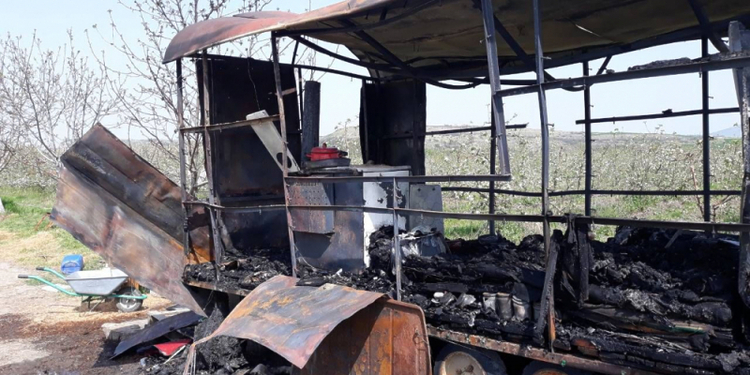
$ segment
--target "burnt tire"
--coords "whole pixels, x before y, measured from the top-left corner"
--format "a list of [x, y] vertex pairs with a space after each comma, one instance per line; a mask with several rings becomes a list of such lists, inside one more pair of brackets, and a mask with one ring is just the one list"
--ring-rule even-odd
[[[121, 298], [117, 298], [116, 306], [119, 311], [124, 312], [133, 312], [138, 311], [142, 307], [143, 301], [142, 299]], [[116, 293], [120, 295], [136, 296], [140, 296], [142, 295], [137, 288], [129, 287], [123, 287]]]
[[586, 375], [590, 374], [589, 372], [548, 363], [538, 361], [534, 361], [525, 367], [522, 375]]
[[447, 344], [439, 353], [435, 362], [433, 374], [435, 375], [507, 375], [505, 365], [499, 355], [493, 352], [475, 349], [451, 344]]

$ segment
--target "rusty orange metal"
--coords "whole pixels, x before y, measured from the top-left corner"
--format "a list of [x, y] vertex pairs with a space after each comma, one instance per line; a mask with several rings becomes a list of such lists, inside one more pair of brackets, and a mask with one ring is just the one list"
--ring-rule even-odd
[[432, 374], [429, 343], [422, 309], [417, 306], [388, 299], [380, 299], [340, 324], [325, 338], [306, 365], [300, 372], [301, 375], [337, 374], [376, 375], [395, 375], [406, 374], [425, 375]]
[[[179, 188], [149, 164], [140, 158], [102, 126], [96, 125], [61, 157], [62, 165], [58, 185], [56, 202], [50, 217], [57, 225], [71, 233], [75, 238], [100, 255], [110, 264], [122, 270], [141, 284], [201, 315], [206, 315], [192, 293], [182, 282], [182, 273], [188, 260], [184, 253], [184, 246], [175, 236], [181, 236], [181, 224], [184, 218], [181, 208]], [[199, 229], [191, 232], [195, 245], [207, 244], [207, 234]]]
[[384, 295], [331, 284], [326, 284], [320, 287], [296, 286], [297, 279], [285, 276], [276, 276], [258, 287], [239, 303], [214, 333], [200, 342], [219, 336], [230, 336], [254, 341], [272, 350], [288, 360], [305, 374], [408, 374], [427, 375], [431, 374], [429, 348], [424, 316], [419, 307], [389, 300]]
[[[343, 45], [362, 61], [392, 65], [374, 48], [345, 27], [341, 21], [365, 29], [368, 34], [400, 60], [416, 68], [459, 69], [468, 64], [480, 67], [486, 63], [485, 45], [476, 42], [484, 38], [481, 14], [472, 1], [456, 0], [347, 0], [301, 14], [281, 12], [259, 12], [207, 20], [188, 26], [173, 38], [165, 53], [163, 62], [167, 63], [205, 49], [240, 38], [267, 32], [295, 32], [328, 42]], [[542, 4], [542, 27], [545, 38], [545, 55], [574, 53], [593, 48], [631, 43], [698, 26], [699, 22], [690, 8], [681, 2], [667, 1], [636, 1], [624, 3], [620, 0], [569, 0], [555, 2], [547, 1]], [[533, 32], [529, 32], [533, 18], [531, 3], [527, 1], [511, 2], [504, 0], [493, 0], [495, 15], [525, 52], [534, 50]], [[750, 12], [750, 2], [743, 0], [715, 0], [701, 2], [709, 20], [718, 21], [746, 15]], [[497, 45], [499, 57], [518, 66], [520, 62], [515, 52], [504, 42]]]
[[319, 21], [327, 20], [377, 8], [397, 2], [399, 0], [348, 0], [305, 13], [299, 14], [284, 12], [254, 12], [239, 14], [233, 17], [225, 17], [207, 20], [188, 26], [177, 34], [170, 43], [164, 55], [163, 62], [167, 63], [210, 47], [234, 40], [242, 37], [275, 30], [281, 30], [293, 26], [313, 24]]

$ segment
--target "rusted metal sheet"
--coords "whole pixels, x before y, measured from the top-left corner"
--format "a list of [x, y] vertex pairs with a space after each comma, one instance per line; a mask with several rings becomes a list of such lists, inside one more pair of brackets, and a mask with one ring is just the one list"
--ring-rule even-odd
[[[440, 66], [444, 64], [465, 62], [486, 63], [485, 45], [476, 41], [484, 39], [481, 14], [472, 1], [458, 0], [421, 0], [405, 2], [394, 0], [348, 0], [302, 14], [274, 13], [262, 17], [257, 12], [249, 17], [227, 17], [205, 21], [189, 26], [174, 37], [164, 56], [165, 63], [210, 47], [242, 37], [272, 31], [289, 31], [341, 27], [340, 20], [347, 19], [360, 27], [402, 61], [408, 62], [415, 66]], [[631, 43], [700, 25], [689, 5], [669, 0], [624, 2], [620, 0], [570, 0], [542, 2], [542, 29], [545, 36], [544, 53], [578, 51], [586, 48]], [[506, 0], [493, 0], [494, 13], [525, 52], [534, 50], [533, 32], [529, 32], [533, 18], [530, 2], [510, 2]], [[310, 36], [329, 42], [344, 45], [361, 59], [380, 63], [378, 51], [351, 32], [320, 34], [311, 31]], [[701, 1], [707, 17], [713, 22], [749, 14], [750, 4], [744, 0]], [[498, 55], [516, 61], [516, 54], [505, 42], [498, 45]], [[381, 13], [388, 25], [383, 27], [372, 27], [381, 20]], [[409, 16], [391, 21], [404, 13]]]
[[[276, 162], [265, 148], [255, 131], [250, 126], [210, 132], [213, 163], [213, 181], [218, 200], [226, 207], [284, 204], [284, 195], [282, 174], [280, 168], [268, 168]], [[275, 83], [272, 64], [267, 61], [208, 55], [209, 102], [211, 124], [232, 123], [245, 120], [247, 115], [263, 110], [273, 116], [279, 115], [278, 102], [275, 94]], [[257, 213], [224, 211], [219, 214], [229, 235], [225, 246], [241, 250], [274, 247], [287, 247], [289, 242], [285, 212], [269, 212]], [[284, 103], [288, 130], [293, 133], [288, 136], [289, 147], [296, 158], [300, 154], [300, 144], [298, 106], [295, 95], [286, 96]], [[282, 65], [282, 88], [295, 88], [294, 70], [288, 65]], [[196, 65], [200, 85], [203, 83], [202, 64]], [[275, 121], [276, 130], [281, 129]]]
[[146, 343], [159, 338], [169, 333], [192, 325], [199, 322], [202, 317], [192, 312], [185, 312], [183, 313], [168, 317], [162, 320], [158, 321], [152, 325], [141, 330], [121, 341], [117, 346], [112, 357], [115, 358], [135, 347], [141, 344]]
[[274, 30], [280, 30], [292, 25], [311, 23], [383, 6], [389, 3], [395, 3], [397, 0], [348, 0], [302, 14], [298, 14], [282, 12], [255, 12], [239, 14], [234, 17], [225, 17], [203, 21], [189, 26], [177, 34], [172, 40], [166, 50], [163, 62], [167, 63], [207, 48], [246, 36]]
[[[292, 181], [288, 187], [290, 205], [305, 205], [328, 206], [333, 205], [333, 185], [314, 182]], [[323, 234], [334, 234], [334, 211], [291, 210], [292, 223], [295, 231], [300, 232]]]
[[[319, 268], [335, 271], [339, 269], [350, 271], [361, 269], [366, 265], [364, 243], [365, 234], [362, 229], [364, 225], [364, 215], [360, 212], [335, 211], [333, 215], [333, 234], [323, 234], [299, 231], [294, 227], [295, 235], [299, 256], [307, 263]], [[364, 206], [363, 191], [363, 184], [356, 182], [351, 183], [340, 183], [330, 184], [333, 188], [333, 205], [349, 205]], [[291, 210], [293, 216], [303, 210]], [[297, 223], [293, 219], [293, 224]]]
[[[57, 225], [71, 233], [79, 241], [99, 254], [109, 263], [125, 272], [141, 284], [157, 292], [163, 296], [200, 314], [204, 313], [199, 303], [181, 281], [184, 267], [188, 261], [181, 241], [182, 233], [174, 227], [175, 223], [182, 223], [184, 215], [180, 208], [175, 209], [175, 200], [180, 203], [180, 192], [178, 187], [119, 141], [102, 126], [97, 125], [61, 157], [62, 166], [58, 183], [56, 203], [50, 217]], [[206, 228], [198, 228], [190, 233], [194, 243], [208, 250]]]
[[[181, 192], [177, 185], [135, 153], [101, 125], [96, 125], [62, 155], [61, 160], [65, 165], [120, 200], [144, 218], [177, 240], [182, 241], [185, 215], [181, 205]], [[198, 227], [192, 231], [190, 237], [196, 260], [207, 260], [210, 253], [210, 247], [207, 229]], [[203, 207], [195, 207], [190, 213], [192, 217], [199, 217], [205, 214]]]
[[431, 374], [430, 348], [422, 310], [417, 306], [387, 299], [380, 299], [340, 324], [325, 338], [306, 365], [301, 371], [300, 375], [338, 374], [375, 375], [398, 375], [402, 374], [425, 375]]
[[384, 295], [330, 284], [319, 287], [296, 286], [297, 279], [285, 276], [276, 276], [258, 287], [240, 302], [214, 333], [203, 341], [219, 336], [230, 336], [254, 341], [274, 351], [288, 360], [306, 374], [345, 374], [430, 374], [429, 351], [423, 314], [417, 307], [384, 300]]
[[[407, 165], [411, 167], [411, 174], [416, 176], [425, 175], [425, 153], [424, 149], [426, 125], [426, 84], [415, 80], [405, 80], [384, 84], [365, 84], [362, 91], [363, 107], [368, 110], [360, 116], [360, 128], [367, 128], [366, 138], [369, 144], [361, 146], [368, 149], [368, 159], [377, 164], [396, 166], [402, 166]], [[397, 137], [409, 134], [408, 138]]]

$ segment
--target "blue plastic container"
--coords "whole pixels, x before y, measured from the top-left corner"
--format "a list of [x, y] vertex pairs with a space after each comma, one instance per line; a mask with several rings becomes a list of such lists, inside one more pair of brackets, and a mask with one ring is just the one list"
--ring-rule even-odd
[[84, 260], [82, 255], [74, 254], [70, 254], [72, 255], [67, 255], [63, 258], [61, 266], [61, 270], [63, 274], [67, 275], [81, 270], [84, 268]]

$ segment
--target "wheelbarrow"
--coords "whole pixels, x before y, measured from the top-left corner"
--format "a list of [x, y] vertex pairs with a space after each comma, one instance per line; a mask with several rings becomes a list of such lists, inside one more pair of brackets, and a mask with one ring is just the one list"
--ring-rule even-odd
[[[128, 275], [118, 269], [108, 268], [98, 270], [78, 271], [65, 276], [54, 270], [46, 267], [37, 267], [36, 270], [48, 272], [68, 283], [72, 291], [66, 289], [39, 276], [20, 274], [17, 278], [26, 279], [32, 279], [43, 283], [67, 295], [84, 298], [82, 302], [87, 302], [91, 310], [106, 300], [117, 299], [116, 307], [122, 312], [133, 312], [141, 308], [143, 301], [147, 296], [141, 294], [139, 290], [128, 282]], [[92, 300], [98, 300], [92, 309], [91, 307]]]

